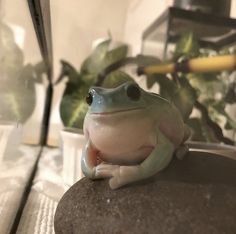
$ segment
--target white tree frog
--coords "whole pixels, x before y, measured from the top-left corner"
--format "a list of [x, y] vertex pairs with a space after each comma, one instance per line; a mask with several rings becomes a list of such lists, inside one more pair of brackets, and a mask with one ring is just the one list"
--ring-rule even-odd
[[98, 87], [92, 87], [89, 92], [86, 98], [89, 108], [84, 121], [84, 130], [86, 141], [82, 156], [82, 170], [84, 175], [92, 179], [105, 178], [110, 178], [109, 184], [112, 189], [115, 189], [130, 183], [150, 177], [165, 168], [170, 162], [176, 149], [180, 149], [177, 154], [180, 158], [183, 155], [186, 149], [183, 144], [190, 134], [189, 128], [185, 125], [179, 112], [176, 107], [167, 100], [156, 94], [150, 93], [143, 90], [135, 83], [131, 82], [127, 82], [116, 88], [112, 89], [106, 89]]

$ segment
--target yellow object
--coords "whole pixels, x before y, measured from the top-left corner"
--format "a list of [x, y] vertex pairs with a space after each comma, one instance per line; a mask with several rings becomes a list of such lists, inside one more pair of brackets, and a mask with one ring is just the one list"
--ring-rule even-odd
[[161, 64], [155, 65], [147, 66], [142, 69], [143, 74], [163, 74], [179, 72], [191, 72], [195, 73], [200, 72], [213, 72], [227, 70], [232, 70], [236, 69], [236, 55], [221, 55], [223, 56], [208, 57], [200, 58], [196, 58], [185, 61], [178, 63]]
[[161, 74], [172, 73], [174, 72], [175, 64], [173, 63], [169, 63], [171, 64], [161, 64], [148, 66], [144, 68], [144, 73], [147, 74], [152, 74], [156, 73]]

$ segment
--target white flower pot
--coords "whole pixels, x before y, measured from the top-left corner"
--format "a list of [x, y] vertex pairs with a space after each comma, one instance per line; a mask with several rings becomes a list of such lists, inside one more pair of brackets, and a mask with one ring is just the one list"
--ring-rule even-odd
[[70, 128], [66, 128], [61, 131], [62, 144], [63, 162], [62, 174], [63, 178], [63, 179], [66, 184], [71, 185], [75, 183], [77, 181], [84, 177], [84, 176], [81, 169], [81, 165], [82, 149], [85, 144], [85, 138], [82, 132], [82, 130]]
[[60, 136], [60, 130], [64, 128], [63, 122], [62, 122], [60, 114], [60, 105], [66, 85], [68, 79], [65, 78], [59, 83], [53, 86], [53, 95], [51, 109], [49, 126], [47, 142], [47, 145], [52, 146], [59, 146]]

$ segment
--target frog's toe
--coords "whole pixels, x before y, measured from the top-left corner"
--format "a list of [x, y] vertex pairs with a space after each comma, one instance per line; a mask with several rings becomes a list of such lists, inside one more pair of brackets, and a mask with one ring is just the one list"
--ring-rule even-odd
[[122, 186], [120, 183], [119, 178], [120, 177], [112, 177], [109, 181], [109, 185], [111, 189], [116, 189]]
[[95, 174], [96, 178], [108, 178], [113, 176], [114, 170], [118, 168], [120, 166], [114, 165], [103, 163], [102, 163], [100, 164], [97, 166], [96, 165], [96, 170]]
[[176, 150], [175, 154], [177, 158], [177, 159], [182, 160], [188, 152], [189, 151], [189, 147], [187, 145], [183, 145], [181, 146]]

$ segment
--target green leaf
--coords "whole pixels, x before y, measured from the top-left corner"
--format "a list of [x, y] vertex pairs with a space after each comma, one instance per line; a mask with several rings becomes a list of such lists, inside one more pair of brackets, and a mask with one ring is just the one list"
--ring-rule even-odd
[[[154, 75], [151, 75], [151, 79], [155, 80], [159, 85], [160, 87], [160, 95], [165, 98], [171, 101], [173, 96], [173, 94], [177, 89], [177, 85], [175, 83], [165, 76], [160, 76], [156, 74], [152, 74]], [[147, 79], [147, 83], [150, 77], [148, 75]]]
[[[205, 83], [212, 82], [220, 82], [219, 78], [218, 77], [219, 74], [217, 73], [190, 73], [186, 75], [186, 76], [192, 85], [195, 87], [195, 86], [198, 88]], [[196, 82], [196, 85], [195, 84]]]
[[0, 25], [0, 35], [1, 33], [0, 41], [1, 49], [0, 72], [1, 73], [0, 80], [1, 83], [0, 88], [0, 118], [6, 120], [10, 120], [14, 121], [25, 122], [27, 118], [31, 115], [34, 109], [35, 103], [35, 82], [41, 82], [41, 76], [45, 71], [45, 67], [43, 62], [39, 63], [35, 65], [29, 64], [24, 65], [24, 59], [23, 52], [16, 43], [13, 32], [9, 26], [1, 22]]
[[16, 43], [15, 44], [14, 34], [10, 27], [2, 22], [0, 22], [0, 39], [1, 51], [0, 70], [1, 74], [0, 79], [1, 81], [2, 77], [7, 77], [7, 79], [13, 79], [18, 77], [19, 73], [23, 66], [24, 57], [22, 51]]
[[106, 53], [104, 60], [104, 64], [101, 65], [104, 67], [105, 69], [105, 67], [110, 65], [126, 57], [128, 52], [128, 46], [126, 45], [122, 45], [118, 47], [111, 50]]
[[173, 102], [182, 114], [184, 120], [187, 120], [189, 117], [192, 111], [194, 104], [197, 99], [197, 94], [196, 92], [189, 83], [187, 79], [185, 77], [181, 77], [179, 80], [179, 84], [178, 87], [173, 94], [172, 99]]
[[178, 58], [182, 56], [185, 56], [185, 58], [189, 58], [198, 56], [199, 54], [199, 45], [197, 40], [193, 33], [194, 32], [188, 31], [182, 34], [179, 40], [176, 45], [176, 47], [174, 53], [174, 58]]
[[169, 79], [165, 76], [167, 75], [161, 74], [155, 74], [151, 75], [146, 75], [146, 84], [148, 89], [152, 88], [152, 87], [156, 82], [160, 84], [158, 85], [161, 85], [162, 91], [161, 89], [163, 97], [167, 98], [168, 97], [170, 96], [166, 94], [163, 94], [163, 90], [164, 88], [162, 87], [165, 87], [165, 89], [173, 89], [173, 87], [171, 83], [170, 81], [169, 83]]
[[201, 123], [200, 119], [196, 118], [191, 118], [186, 122], [189, 127], [191, 128], [192, 132], [191, 140], [198, 141], [203, 141], [203, 142], [207, 141], [206, 137], [205, 137], [203, 132], [202, 129], [202, 121]]
[[109, 45], [110, 47], [111, 40], [110, 39], [101, 43], [96, 47], [92, 53], [84, 62], [81, 67], [81, 73], [84, 74], [96, 74], [96, 75], [103, 71], [106, 67], [118, 61], [119, 61], [127, 56], [128, 48], [128, 46], [124, 44], [120, 45], [113, 49], [109, 50]]
[[[104, 41], [97, 46], [92, 53], [84, 62], [81, 67], [81, 73], [78, 73], [74, 67], [68, 63], [62, 60], [63, 72], [69, 76], [69, 81], [65, 90], [61, 104], [60, 111], [61, 117], [65, 126], [72, 127], [77, 127], [82, 128], [84, 119], [87, 109], [87, 105], [84, 100], [90, 87], [94, 84], [97, 78], [97, 74], [101, 72], [105, 67], [127, 56], [128, 47], [126, 45], [122, 45], [113, 49], [109, 51], [109, 47], [111, 39]], [[104, 87], [113, 87], [132, 79], [128, 75], [120, 71], [116, 71], [108, 75], [104, 83]]]
[[89, 89], [95, 82], [97, 78], [96, 76], [92, 74], [88, 74], [84, 75], [79, 74], [80, 80], [80, 85], [75, 85], [74, 83], [68, 82], [65, 90], [64, 95], [73, 95], [75, 94], [79, 96], [80, 97], [85, 97], [87, 94]]
[[115, 71], [109, 74], [104, 81], [102, 86], [105, 88], [114, 88], [124, 83], [129, 81], [133, 81], [133, 79], [127, 74], [121, 71], [117, 70], [118, 71]]
[[236, 121], [231, 118], [228, 114], [228, 113], [225, 112], [224, 116], [226, 117], [226, 121], [225, 128], [227, 129], [231, 129], [235, 131], [236, 131]]
[[65, 95], [62, 100], [61, 103], [60, 108], [60, 112], [62, 120], [65, 126], [68, 127], [83, 128], [84, 117], [85, 117], [88, 107], [86, 101], [85, 103], [84, 97], [79, 96], [74, 94], [75, 95]]
[[80, 75], [74, 67], [73, 65], [72, 65], [68, 62], [64, 60], [61, 60], [61, 66], [62, 64], [61, 73], [62, 74], [68, 77], [69, 79], [68, 83], [75, 84], [73, 85], [78, 85], [80, 80]]
[[236, 103], [236, 82], [233, 82], [229, 84], [227, 92], [225, 96], [225, 102], [229, 103], [231, 104]]
[[156, 82], [156, 76], [151, 75], [147, 75], [146, 78], [146, 84], [148, 89], [151, 89]]
[[89, 90], [89, 89], [94, 83], [96, 79], [96, 76], [92, 74], [87, 74], [83, 75], [79, 75], [81, 76], [81, 80], [84, 84], [78, 87], [69, 84], [66, 88], [60, 106], [60, 114], [63, 122], [66, 127], [84, 128], [83, 127], [83, 123], [88, 107], [86, 101], [85, 103], [85, 98]]
[[225, 129], [228, 130], [232, 130], [233, 129], [229, 122], [227, 121], [224, 126]]
[[148, 55], [144, 55], [140, 54], [136, 56], [136, 62], [137, 66], [142, 66], [155, 65], [161, 63], [161, 60], [157, 57]]
[[78, 88], [86, 89], [88, 90], [90, 86], [91, 86], [95, 83], [97, 79], [97, 75], [93, 74], [82, 74], [80, 80], [81, 78], [82, 83], [81, 87]]
[[5, 91], [0, 93], [0, 118], [4, 120], [17, 121], [22, 123], [26, 121], [28, 117], [32, 114], [35, 104], [35, 92], [34, 88], [32, 89], [22, 87], [24, 86], [19, 86], [17, 87], [8, 87]]
[[104, 59], [107, 53], [111, 40], [109, 39], [102, 42], [93, 50], [91, 55], [84, 61], [81, 67], [81, 73], [93, 73], [98, 74], [101, 70], [101, 61], [104, 61]]
[[[84, 83], [81, 87], [77, 87], [77, 89], [72, 89], [72, 87], [68, 86], [67, 89], [71, 89], [66, 91], [65, 92], [62, 99], [60, 107], [60, 114], [64, 125], [68, 127], [83, 128], [83, 123], [88, 107], [86, 101], [85, 103], [85, 98], [88, 92], [89, 88], [93, 85], [96, 78], [96, 76], [91, 74], [86, 74], [88, 75], [83, 75], [81, 76]], [[103, 87], [108, 88], [112, 88], [116, 87], [125, 82], [133, 80], [130, 76], [125, 73], [121, 71], [114, 71], [106, 78], [103, 84]], [[85, 82], [86, 79], [86, 84]]]
[[[161, 63], [161, 60], [158, 58], [153, 56], [145, 55], [141, 55], [141, 54], [136, 56], [136, 62], [137, 66], [141, 67], [151, 65], [155, 65]], [[146, 84], [148, 89], [152, 88], [153, 85], [160, 79], [162, 79], [162, 77], [166, 78], [166, 75], [160, 74], [157, 74], [153, 75], [146, 75]]]
[[205, 120], [202, 118], [191, 118], [186, 122], [189, 127], [190, 127], [192, 131], [192, 135], [191, 140], [195, 141], [212, 142], [218, 142], [216, 138], [215, 139], [215, 135], [211, 128], [207, 125]]
[[[178, 84], [164, 76], [151, 75], [153, 80], [154, 78], [159, 85], [160, 87], [160, 95], [175, 104], [175, 105], [179, 110], [182, 115], [183, 119], [186, 120], [190, 115], [192, 111], [194, 104], [197, 99], [197, 93], [192, 87], [184, 76], [180, 78], [179, 77], [179, 82]], [[149, 78], [151, 77], [147, 77], [147, 81]]]

